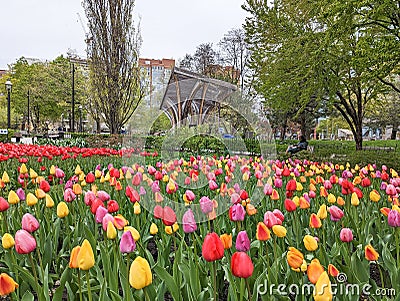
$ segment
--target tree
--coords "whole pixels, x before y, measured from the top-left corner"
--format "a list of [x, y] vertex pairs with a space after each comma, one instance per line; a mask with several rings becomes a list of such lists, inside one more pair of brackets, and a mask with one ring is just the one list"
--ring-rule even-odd
[[[257, 79], [256, 90], [263, 95], [268, 103], [276, 108], [280, 107], [284, 112], [296, 107], [301, 113], [314, 98], [318, 104], [325, 104], [341, 113], [354, 135], [357, 149], [362, 149], [362, 128], [365, 109], [369, 102], [384, 92], [384, 88], [376, 76], [371, 70], [371, 60], [365, 53], [372, 53], [369, 41], [378, 36], [376, 32], [367, 26], [362, 26], [364, 20], [360, 17], [359, 8], [354, 1], [344, 3], [340, 1], [302, 1], [287, 0], [275, 1], [273, 6], [260, 5], [259, 1], [248, 0], [244, 8], [253, 15], [247, 19], [245, 27], [247, 36], [251, 45], [252, 55], [252, 66], [256, 71]], [[316, 109], [321, 110], [317, 105]]]
[[196, 51], [193, 56], [193, 61], [195, 69], [195, 71], [204, 75], [209, 76], [214, 73], [213, 72], [213, 66], [214, 68], [217, 60], [216, 58], [217, 54], [213, 47], [212, 43], [204, 43], [197, 46]]
[[241, 28], [235, 28], [228, 31], [221, 40], [218, 45], [220, 50], [221, 58], [225, 66], [233, 67], [229, 71], [229, 76], [230, 82], [236, 84], [240, 81], [240, 87], [242, 92], [244, 90], [245, 78], [247, 74], [247, 70], [248, 60], [250, 56], [250, 52], [247, 44], [245, 40], [245, 31]]
[[139, 30], [135, 28], [132, 17], [133, 13], [134, 1], [127, 0], [111, 1], [106, 1], [84, 0], [84, 7], [89, 22], [90, 42], [88, 49], [88, 56], [91, 80], [96, 93], [93, 100], [101, 113], [112, 134], [119, 133], [123, 125], [127, 123], [139, 104], [143, 96], [143, 92], [140, 88], [140, 71], [138, 65], [138, 59], [141, 40]]
[[194, 59], [192, 55], [188, 54], [186, 54], [183, 59], [180, 60], [178, 65], [179, 65], [180, 68], [185, 69], [191, 71], [195, 71], [194, 64]]

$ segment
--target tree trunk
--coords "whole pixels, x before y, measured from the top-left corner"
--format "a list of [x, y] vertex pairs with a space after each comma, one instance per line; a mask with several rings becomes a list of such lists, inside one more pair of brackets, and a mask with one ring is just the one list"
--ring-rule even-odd
[[362, 132], [362, 125], [360, 122], [358, 125], [358, 123], [354, 126], [356, 126], [355, 138], [356, 146], [356, 150], [362, 150], [363, 141]]
[[96, 133], [99, 134], [101, 133], [101, 124], [100, 119], [96, 119], [98, 120], [95, 120], [96, 124]]
[[393, 126], [391, 134], [390, 140], [396, 140], [398, 128], [399, 125], [398, 122], [395, 121], [393, 125]]

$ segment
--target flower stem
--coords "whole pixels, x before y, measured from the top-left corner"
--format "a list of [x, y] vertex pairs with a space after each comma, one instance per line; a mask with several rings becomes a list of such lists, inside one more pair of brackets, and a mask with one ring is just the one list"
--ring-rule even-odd
[[82, 295], [81, 282], [81, 278], [80, 269], [78, 269], [78, 281], [79, 293], [79, 297], [80, 301], [82, 301]]
[[396, 227], [398, 228], [395, 228], [395, 232], [396, 246], [397, 262], [397, 268], [400, 269], [400, 247], [399, 245], [400, 241], [399, 243], [400, 231], [400, 227]]
[[239, 300], [242, 301], [243, 301], [244, 292], [245, 286], [244, 278], [240, 278], [240, 293]]
[[[32, 270], [36, 283], [36, 290], [38, 297], [41, 297], [40, 296], [39, 289], [39, 284], [37, 275], [36, 270], [34, 264], [32, 253], [33, 252], [29, 253], [29, 257], [31, 265]], [[41, 298], [39, 298], [40, 301]]]
[[247, 278], [245, 278], [245, 282], [248, 293], [248, 300], [251, 300], [251, 292], [249, 283]]
[[378, 263], [377, 261], [376, 263], [378, 267], [381, 281], [381, 287], [383, 288], [385, 287], [384, 282], [384, 280], [382, 270], [379, 264]]
[[88, 297], [89, 301], [92, 301], [92, 296], [90, 283], [89, 270], [86, 270], [86, 277], [87, 283], [88, 293]]
[[217, 299], [217, 291], [216, 274], [216, 263], [214, 260], [213, 265], [213, 290], [214, 296], [213, 300], [216, 301]]

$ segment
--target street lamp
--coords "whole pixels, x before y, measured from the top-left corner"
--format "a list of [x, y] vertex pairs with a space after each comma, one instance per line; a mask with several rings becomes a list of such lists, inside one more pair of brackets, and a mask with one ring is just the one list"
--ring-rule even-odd
[[10, 80], [9, 79], [5, 82], [5, 86], [8, 93], [7, 100], [7, 128], [10, 129], [11, 127], [11, 122], [10, 105], [10, 96], [12, 89], [12, 84]]

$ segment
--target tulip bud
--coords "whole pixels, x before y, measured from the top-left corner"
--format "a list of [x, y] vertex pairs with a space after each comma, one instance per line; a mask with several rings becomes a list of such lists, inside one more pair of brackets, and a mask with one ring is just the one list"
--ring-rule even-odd
[[136, 243], [140, 238], [140, 232], [139, 234], [138, 230], [131, 226], [128, 226], [124, 227], [124, 232], [126, 231], [130, 231]]
[[261, 241], [265, 241], [269, 239], [270, 239], [270, 231], [267, 226], [266, 226], [264, 222], [259, 222], [257, 225], [256, 235], [256, 239]]
[[313, 236], [309, 235], [307, 235], [303, 238], [303, 242], [305, 246], [305, 248], [309, 251], [315, 251], [318, 247], [317, 241], [316, 240]]
[[11, 204], [16, 204], [20, 202], [20, 199], [15, 191], [11, 190], [10, 189], [8, 196], [8, 203]]
[[15, 248], [18, 254], [27, 254], [35, 250], [36, 248], [36, 241], [34, 237], [28, 232], [27, 231], [22, 229], [23, 230], [18, 230], [15, 235]]
[[321, 275], [324, 271], [324, 269], [320, 263], [318, 259], [313, 259], [307, 269], [307, 276], [311, 283], [316, 284], [317, 281]]
[[333, 296], [332, 295], [331, 283], [329, 279], [329, 277], [326, 271], [324, 271], [320, 276], [317, 281], [315, 285], [314, 292], [313, 297], [314, 295], [314, 301], [328, 301], [332, 300]]
[[40, 226], [38, 221], [37, 220], [32, 214], [28, 213], [26, 213], [22, 218], [22, 229], [23, 229], [31, 233], [35, 232], [39, 227]]
[[247, 278], [251, 276], [254, 270], [254, 266], [252, 262], [250, 257], [244, 252], [236, 252], [232, 255], [231, 262], [231, 270], [233, 275], [237, 277], [243, 278]]
[[273, 231], [275, 235], [281, 238], [285, 237], [287, 232], [286, 228], [284, 226], [278, 225], [274, 225], [272, 228]]
[[377, 261], [379, 257], [379, 255], [377, 251], [376, 251], [370, 244], [365, 247], [365, 258], [370, 261]]
[[33, 205], [37, 204], [38, 200], [35, 195], [31, 194], [33, 193], [28, 193], [27, 197], [26, 198], [26, 202], [28, 206], [35, 206]]
[[207, 234], [204, 240], [202, 247], [202, 255], [206, 261], [210, 262], [213, 261], [221, 259], [224, 255], [224, 246], [221, 240], [218, 235], [214, 232]]
[[220, 238], [223, 244], [225, 250], [226, 249], [230, 249], [232, 246], [232, 234], [225, 234], [227, 233], [220, 235]]
[[78, 262], [77, 258], [81, 247], [79, 246], [77, 246], [72, 249], [70, 257], [69, 266], [71, 268], [78, 268]]
[[107, 226], [106, 235], [107, 233], [107, 238], [111, 240], [115, 239], [117, 235], [117, 232], [115, 227], [112, 221], [108, 221]]
[[18, 288], [19, 285], [7, 274], [5, 273], [1, 273], [0, 276], [0, 296], [5, 296], [10, 294], [14, 292], [16, 288]]
[[156, 224], [154, 223], [152, 223], [150, 227], [150, 234], [152, 235], [156, 235], [158, 232], [158, 228]]
[[341, 229], [340, 233], [340, 237], [341, 241], [346, 242], [351, 242], [353, 239], [353, 234], [351, 229], [347, 228], [342, 228], [344, 229]]

